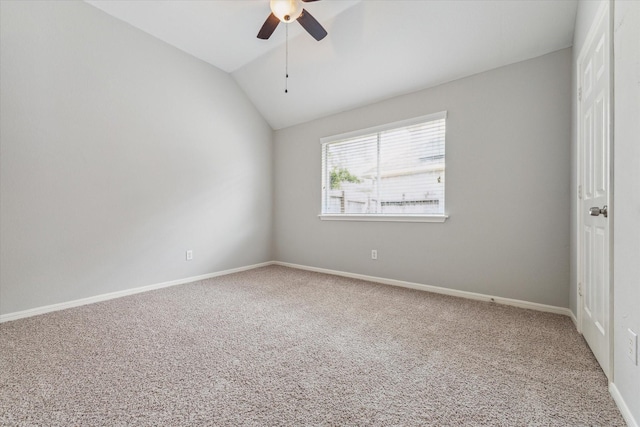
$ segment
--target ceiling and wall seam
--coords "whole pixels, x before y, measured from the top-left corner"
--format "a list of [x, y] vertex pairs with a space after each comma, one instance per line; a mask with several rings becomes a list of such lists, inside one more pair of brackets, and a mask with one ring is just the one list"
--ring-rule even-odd
[[198, 2], [176, 1], [135, 1], [121, 2], [86, 0], [90, 4], [175, 46], [187, 46], [182, 49], [230, 73], [272, 128], [280, 129], [427, 88], [553, 52], [571, 46], [578, 0], [555, 2], [525, 1], [509, 2], [488, 0], [484, 1], [431, 2], [427, 1], [325, 1], [304, 5], [328, 31], [329, 36], [318, 43], [296, 23], [290, 25], [289, 68], [289, 94], [284, 94], [284, 32], [281, 24], [269, 40], [258, 40], [256, 35], [269, 11], [268, 0]]

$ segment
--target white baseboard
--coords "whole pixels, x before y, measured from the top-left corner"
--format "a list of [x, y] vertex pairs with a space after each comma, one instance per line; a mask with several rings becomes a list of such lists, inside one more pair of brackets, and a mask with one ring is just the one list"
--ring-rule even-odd
[[6, 322], [51, 312], [113, 299], [144, 292], [173, 286], [202, 280], [248, 270], [260, 267], [271, 265], [272, 261], [257, 264], [196, 276], [155, 284], [129, 289], [94, 296], [71, 301], [54, 304], [16, 312], [0, 315], [0, 323]]
[[611, 395], [618, 407], [624, 419], [629, 427], [640, 427], [638, 423], [634, 418], [626, 403], [617, 388], [614, 383], [609, 383], [609, 391]]
[[576, 315], [569, 309], [569, 315], [574, 325], [578, 331], [579, 332], [580, 330], [577, 319]]
[[567, 308], [548, 305], [525, 301], [464, 291], [416, 283], [340, 271], [302, 265], [276, 261], [271, 261], [192, 277], [114, 292], [66, 302], [0, 315], [0, 323], [93, 303], [177, 285], [183, 284], [271, 265], [276, 265], [358, 279], [395, 286], [414, 289], [441, 294], [507, 305], [570, 316], [575, 324], [577, 324], [572, 312]]
[[435, 293], [482, 301], [491, 302], [523, 308], [569, 316], [573, 315], [569, 308], [560, 307], [526, 301], [500, 297], [458, 290], [428, 285], [391, 279], [377, 277], [327, 269], [276, 261], [272, 264], [293, 268], [323, 273], [375, 282], [390, 285], [414, 289]]

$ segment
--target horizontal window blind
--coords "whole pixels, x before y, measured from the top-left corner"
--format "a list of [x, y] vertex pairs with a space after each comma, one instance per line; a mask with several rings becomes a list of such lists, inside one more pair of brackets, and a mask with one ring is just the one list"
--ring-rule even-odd
[[409, 216], [444, 215], [445, 187], [445, 149], [446, 113], [443, 112], [386, 126], [322, 140], [322, 214], [333, 215], [376, 215]]

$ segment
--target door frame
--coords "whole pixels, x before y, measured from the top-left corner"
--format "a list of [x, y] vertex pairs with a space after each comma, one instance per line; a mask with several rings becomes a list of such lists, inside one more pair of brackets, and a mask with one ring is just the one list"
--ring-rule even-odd
[[576, 180], [578, 186], [575, 192], [576, 202], [576, 249], [577, 306], [576, 325], [578, 332], [582, 335], [583, 309], [584, 304], [583, 287], [583, 246], [582, 231], [584, 224], [582, 206], [582, 198], [584, 186], [583, 179], [583, 160], [584, 146], [582, 139], [582, 79], [581, 72], [584, 59], [595, 36], [596, 31], [600, 23], [605, 19], [609, 20], [608, 34], [609, 38], [609, 129], [609, 178], [608, 205], [609, 215], [608, 219], [609, 231], [609, 284], [608, 307], [607, 345], [609, 353], [608, 379], [609, 383], [613, 383], [614, 363], [614, 347], [613, 343], [614, 325], [614, 304], [613, 236], [615, 211], [614, 206], [614, 183], [613, 179], [614, 155], [614, 113], [613, 109], [614, 101], [613, 32], [614, 4], [613, 0], [605, 0], [599, 8], [591, 24], [583, 46], [576, 61], [576, 73], [575, 78], [578, 97], [577, 101], [576, 132], [577, 137]]

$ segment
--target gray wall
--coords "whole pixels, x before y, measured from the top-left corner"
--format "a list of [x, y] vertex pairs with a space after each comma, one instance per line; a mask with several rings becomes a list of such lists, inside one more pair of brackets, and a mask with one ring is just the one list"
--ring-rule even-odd
[[[82, 2], [1, 2], [1, 177], [0, 314], [253, 264], [272, 259], [272, 131], [230, 76]], [[194, 250], [195, 259], [187, 263], [184, 258], [186, 249]]]
[[614, 4], [614, 46], [615, 50], [614, 75], [614, 135], [614, 208], [613, 212], [614, 230], [614, 382], [636, 422], [640, 424], [640, 366], [633, 364], [626, 356], [626, 345], [627, 329], [631, 329], [640, 335], [640, 117], [640, 2], [616, 0]]
[[[569, 300], [569, 249], [571, 102], [571, 49], [565, 49], [538, 58], [504, 67], [446, 84], [275, 132], [275, 258], [281, 261], [407, 281], [567, 307]], [[444, 110], [448, 110], [446, 160], [446, 210], [451, 217], [445, 224], [323, 221], [317, 217], [320, 210], [321, 137], [378, 125]], [[378, 261], [370, 260], [370, 249], [378, 249]]]

